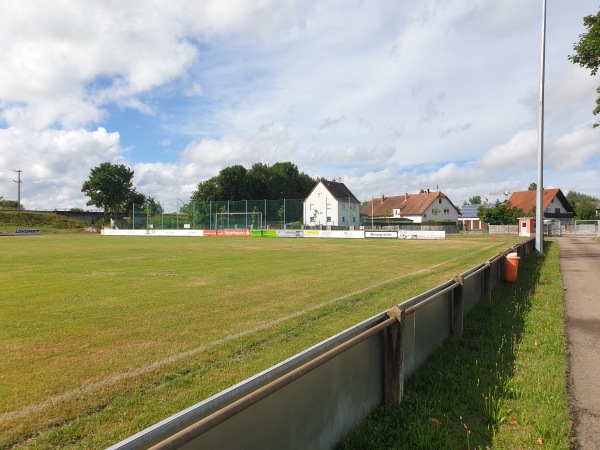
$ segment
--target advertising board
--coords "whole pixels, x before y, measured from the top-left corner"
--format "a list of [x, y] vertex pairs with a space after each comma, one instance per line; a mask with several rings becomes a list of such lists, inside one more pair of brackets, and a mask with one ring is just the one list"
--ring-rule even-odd
[[15, 230], [14, 234], [17, 235], [21, 236], [28, 235], [38, 235], [40, 234], [40, 230], [38, 229], [23, 229], [19, 230]]
[[400, 230], [398, 236], [399, 239], [421, 239], [425, 240], [436, 239], [441, 239], [441, 240], [445, 239], [445, 231], [435, 231], [413, 230]]
[[289, 238], [303, 238], [304, 236], [304, 231], [302, 230], [279, 230], [277, 231], [277, 235], [278, 237]]
[[396, 231], [365, 231], [365, 238], [387, 239], [397, 239], [398, 237], [398, 232]]

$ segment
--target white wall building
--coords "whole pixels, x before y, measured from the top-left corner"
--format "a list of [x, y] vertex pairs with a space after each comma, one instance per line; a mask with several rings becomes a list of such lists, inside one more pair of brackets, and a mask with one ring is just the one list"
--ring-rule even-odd
[[328, 226], [351, 227], [360, 225], [360, 202], [344, 184], [340, 182], [330, 181], [319, 181], [304, 202], [303, 207], [305, 226]]

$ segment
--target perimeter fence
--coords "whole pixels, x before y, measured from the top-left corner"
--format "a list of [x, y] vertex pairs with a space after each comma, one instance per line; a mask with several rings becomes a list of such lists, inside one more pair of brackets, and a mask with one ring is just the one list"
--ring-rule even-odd
[[144, 229], [204, 229], [208, 230], [223, 229], [258, 229], [299, 227], [303, 220], [303, 199], [259, 200], [225, 201], [195, 202], [185, 203], [177, 198], [176, 204], [165, 203], [156, 205], [142, 204], [133, 205], [131, 216], [119, 228]]

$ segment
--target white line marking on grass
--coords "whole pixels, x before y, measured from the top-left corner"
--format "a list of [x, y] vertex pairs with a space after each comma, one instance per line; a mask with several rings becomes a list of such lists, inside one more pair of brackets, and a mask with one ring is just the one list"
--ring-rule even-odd
[[88, 394], [121, 381], [149, 373], [164, 366], [228, 342], [277, 325], [281, 323], [340, 301], [369, 291], [404, 278], [429, 272], [437, 268], [461, 258], [501, 245], [495, 244], [442, 262], [423, 269], [401, 275], [343, 295], [310, 307], [292, 313], [256, 327], [239, 332], [163, 359], [139, 368], [111, 376], [102, 380], [65, 393], [11, 412], [0, 414], [0, 421], [22, 417], [80, 395]]

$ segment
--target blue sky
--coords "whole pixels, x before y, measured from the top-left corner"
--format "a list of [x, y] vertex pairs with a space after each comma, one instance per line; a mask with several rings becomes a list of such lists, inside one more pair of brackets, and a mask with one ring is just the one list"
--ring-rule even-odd
[[[22, 170], [21, 202], [30, 209], [85, 207], [86, 197], [79, 191], [92, 168], [106, 161], [128, 164], [134, 171], [137, 190], [175, 208], [177, 198], [188, 199], [197, 184], [231, 165], [291, 161], [309, 175], [343, 180], [359, 199], [439, 188], [458, 205], [473, 195], [526, 189], [537, 177], [538, 116], [542, 0], [463, 0], [398, 2], [391, 0], [254, 1], [102, 1], [91, 5], [71, 0], [57, 2], [5, 0], [0, 5], [0, 37], [4, 49], [0, 57], [0, 197], [16, 199], [15, 171]], [[577, 191], [600, 197], [600, 129], [591, 129], [598, 80], [566, 59], [583, 28], [582, 16], [596, 13], [600, 5], [590, 0], [556, 0], [548, 1], [544, 186]]]

